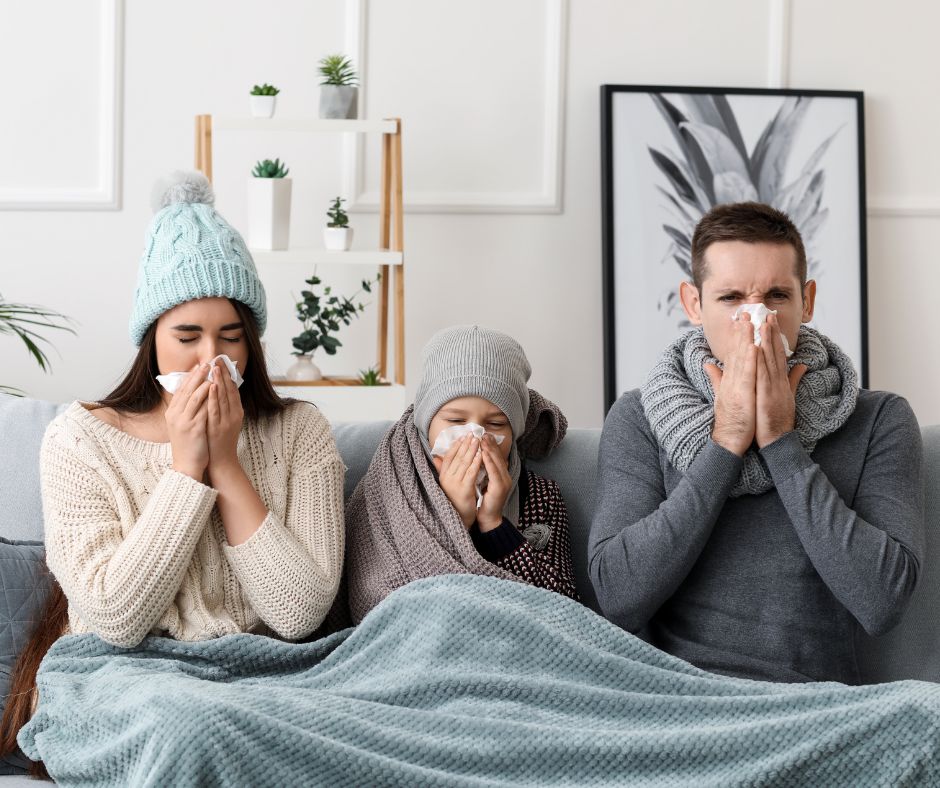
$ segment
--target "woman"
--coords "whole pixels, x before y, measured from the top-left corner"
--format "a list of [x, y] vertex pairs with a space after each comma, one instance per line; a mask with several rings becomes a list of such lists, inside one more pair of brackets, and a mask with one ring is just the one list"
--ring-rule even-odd
[[343, 465], [326, 421], [315, 407], [278, 398], [268, 377], [259, 338], [266, 324], [265, 293], [248, 250], [238, 233], [214, 210], [211, 186], [201, 173], [177, 173], [164, 190], [147, 238], [130, 325], [131, 338], [140, 349], [127, 375], [113, 392], [97, 403], [75, 402], [48, 426], [42, 447], [41, 468], [47, 563], [55, 579], [43, 620], [15, 668], [3, 724], [3, 751], [15, 750], [17, 730], [30, 718], [38, 663], [53, 641], [62, 634], [92, 632], [113, 645], [134, 647], [150, 633], [192, 642], [247, 631], [290, 640], [302, 639], [319, 627], [335, 596], [343, 561]]

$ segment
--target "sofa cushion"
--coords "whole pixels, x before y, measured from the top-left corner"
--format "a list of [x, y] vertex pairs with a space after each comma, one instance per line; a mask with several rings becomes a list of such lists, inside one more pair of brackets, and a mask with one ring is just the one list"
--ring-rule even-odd
[[940, 682], [940, 627], [938, 623], [938, 606], [940, 602], [940, 502], [940, 425], [922, 429], [926, 498], [926, 548], [916, 588], [908, 608], [898, 626], [883, 636], [872, 637], [862, 634], [858, 644], [859, 663], [863, 682], [869, 683], [908, 679], [917, 679]]
[[346, 501], [351, 496], [356, 486], [368, 468], [380, 441], [394, 422], [388, 421], [369, 421], [367, 422], [338, 422], [332, 426], [337, 448], [346, 466], [344, 490]]
[[0, 476], [0, 534], [8, 539], [25, 540], [41, 540], [44, 536], [40, 493], [39, 452], [43, 436], [48, 423], [67, 406], [43, 401], [0, 394]]
[[43, 546], [41, 542], [29, 541], [14, 541], [0, 537], [0, 706], [7, 695], [9, 677], [17, 655], [23, 647], [32, 628], [38, 619], [48, 588], [48, 574], [45, 567]]
[[[9, 689], [10, 678], [15, 661], [40, 616], [49, 585], [44, 559], [44, 550], [41, 541], [17, 542], [0, 537], [0, 709], [4, 705]], [[0, 760], [0, 775], [24, 774], [30, 762], [18, 751]]]

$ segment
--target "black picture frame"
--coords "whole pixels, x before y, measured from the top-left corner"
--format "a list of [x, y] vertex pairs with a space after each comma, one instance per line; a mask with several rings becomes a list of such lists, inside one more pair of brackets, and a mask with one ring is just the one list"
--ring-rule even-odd
[[[855, 362], [863, 388], [868, 386], [867, 236], [865, 182], [864, 93], [847, 91], [607, 84], [601, 86], [602, 293], [605, 414], [622, 392], [641, 386], [656, 357], [685, 328], [675, 296], [647, 281], [661, 277], [652, 266], [673, 266], [676, 293], [684, 275], [684, 244], [697, 217], [693, 203], [716, 204], [737, 200], [724, 198], [729, 194], [775, 204], [790, 213], [803, 235], [810, 263], [809, 278], [821, 279], [814, 324], [835, 339]], [[721, 151], [731, 151], [716, 131], [729, 141], [739, 132], [732, 144], [752, 178], [749, 184], [732, 171], [714, 179], [710, 193], [700, 188], [723, 162]], [[786, 169], [780, 173], [774, 199], [764, 199], [772, 192], [773, 174], [763, 177], [782, 156]], [[685, 223], [682, 229], [665, 230], [666, 207]], [[687, 205], [680, 193], [684, 167], [692, 196]], [[834, 293], [858, 294], [857, 308], [853, 298], [836, 299]], [[819, 318], [821, 304], [830, 324]], [[637, 294], [627, 290], [628, 283], [637, 285]], [[669, 333], [674, 314], [676, 327]], [[804, 169], [794, 175], [802, 160]], [[825, 258], [812, 257], [821, 250]]]

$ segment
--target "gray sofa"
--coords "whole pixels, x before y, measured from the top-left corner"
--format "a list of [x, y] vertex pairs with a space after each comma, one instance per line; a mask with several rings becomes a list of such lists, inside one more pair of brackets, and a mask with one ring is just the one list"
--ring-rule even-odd
[[[871, 683], [916, 678], [940, 683], [940, 581], [940, 447], [940, 426], [923, 429], [926, 460], [928, 545], [927, 557], [912, 604], [898, 627], [881, 638], [861, 637], [857, 645], [864, 680]], [[39, 447], [45, 427], [63, 406], [36, 400], [0, 396], [0, 536], [10, 540], [42, 540], [42, 519], [38, 466]], [[596, 609], [596, 601], [589, 580], [587, 566], [587, 543], [595, 493], [595, 476], [599, 429], [573, 429], [553, 456], [544, 462], [532, 463], [533, 470], [558, 481], [569, 510], [572, 550], [578, 589], [584, 603]], [[347, 465], [346, 492], [347, 498], [366, 469], [381, 436], [389, 425], [386, 421], [337, 424], [334, 430], [339, 449]], [[0, 644], [5, 645], [7, 663], [17, 645], [10, 631], [29, 614], [28, 610], [0, 610]], [[1, 788], [27, 782], [24, 777], [0, 776]]]

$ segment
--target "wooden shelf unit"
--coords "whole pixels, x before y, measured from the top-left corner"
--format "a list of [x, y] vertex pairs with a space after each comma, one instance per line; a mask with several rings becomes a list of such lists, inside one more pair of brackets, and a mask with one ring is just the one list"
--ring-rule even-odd
[[302, 380], [289, 380], [285, 378], [277, 377], [271, 378], [271, 383], [277, 387], [330, 387], [341, 386], [380, 387], [392, 385], [391, 382], [383, 379], [380, 383], [367, 386], [360, 379], [355, 377], [335, 376], [324, 376], [322, 379], [314, 381]]
[[[274, 133], [378, 133], [382, 134], [379, 240], [378, 248], [373, 251], [332, 252], [316, 248], [298, 248], [281, 251], [251, 250], [257, 264], [293, 263], [316, 264], [343, 264], [376, 265], [381, 275], [378, 290], [378, 326], [376, 366], [382, 379], [389, 379], [388, 347], [389, 343], [389, 299], [394, 297], [394, 325], [392, 329], [394, 344], [394, 383], [403, 386], [405, 382], [403, 209], [401, 121], [398, 117], [379, 121], [365, 120], [326, 120], [310, 118], [218, 118], [205, 114], [195, 117], [195, 166], [212, 182], [212, 147], [214, 130], [238, 131], [243, 130]], [[351, 383], [325, 383], [326, 386], [355, 385]], [[389, 276], [394, 268], [394, 282], [390, 287]]]

